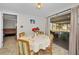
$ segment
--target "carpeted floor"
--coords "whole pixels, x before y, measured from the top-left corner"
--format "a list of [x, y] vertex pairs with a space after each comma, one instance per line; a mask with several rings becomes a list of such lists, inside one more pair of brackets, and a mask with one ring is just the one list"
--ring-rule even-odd
[[[17, 55], [17, 49], [15, 36], [8, 36], [4, 38], [4, 47], [2, 48], [0, 48], [0, 55]], [[64, 48], [54, 43], [53, 42], [52, 49], [53, 47], [52, 52], [52, 54], [55, 55], [68, 55], [68, 50], [67, 50]], [[44, 55], [42, 53], [41, 51], [41, 55]], [[46, 53], [45, 55], [47, 55]]]

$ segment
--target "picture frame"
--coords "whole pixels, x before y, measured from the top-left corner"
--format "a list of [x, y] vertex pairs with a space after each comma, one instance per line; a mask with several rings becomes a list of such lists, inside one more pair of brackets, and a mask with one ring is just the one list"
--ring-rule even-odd
[[35, 20], [34, 19], [30, 19], [30, 24], [35, 24]]

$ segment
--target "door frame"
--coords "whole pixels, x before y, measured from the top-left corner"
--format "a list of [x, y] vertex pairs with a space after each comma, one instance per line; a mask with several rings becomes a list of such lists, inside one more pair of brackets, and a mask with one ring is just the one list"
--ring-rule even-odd
[[[3, 19], [3, 14], [7, 14], [16, 15], [17, 17], [16, 24], [19, 18], [19, 14], [17, 13], [7, 12], [3, 11], [1, 12], [2, 14], [2, 21]], [[16, 29], [16, 40], [17, 38], [17, 28]], [[17, 27], [17, 23], [16, 26]]]
[[[60, 15], [62, 15], [66, 14], [70, 13], [71, 15], [71, 9], [69, 9], [63, 12], [62, 13], [62, 14], [60, 12]], [[70, 35], [71, 30], [70, 29], [69, 36], [69, 40], [70, 42], [70, 38], [71, 34]], [[51, 16], [51, 17], [47, 19], [49, 20], [53, 17]], [[71, 17], [70, 19], [70, 26], [71, 24]], [[50, 25], [50, 20], [49, 22], [49, 27]], [[69, 53], [69, 48], [68, 50], [68, 55]], [[49, 34], [50, 36], [50, 31]], [[49, 28], [48, 30], [50, 30]], [[59, 13], [58, 12], [58, 14], [59, 14]], [[69, 46], [70, 48], [70, 45]]]
[[2, 16], [2, 12], [0, 10], [0, 48], [4, 47], [3, 46], [3, 21]]

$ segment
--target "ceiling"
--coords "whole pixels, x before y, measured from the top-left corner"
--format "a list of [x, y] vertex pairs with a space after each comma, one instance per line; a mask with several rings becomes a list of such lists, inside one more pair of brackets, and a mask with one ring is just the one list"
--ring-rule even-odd
[[43, 8], [39, 9], [36, 8], [36, 4], [34, 3], [0, 3], [0, 11], [14, 12], [17, 13], [29, 15], [33, 16], [46, 17], [47, 17], [54, 14], [59, 12], [73, 7], [77, 5], [79, 5], [79, 4], [75, 3], [76, 4], [72, 3], [45, 3], [43, 4]]

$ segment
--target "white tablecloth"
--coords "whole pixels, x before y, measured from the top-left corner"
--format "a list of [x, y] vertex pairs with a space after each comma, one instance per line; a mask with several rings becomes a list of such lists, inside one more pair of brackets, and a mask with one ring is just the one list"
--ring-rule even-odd
[[48, 36], [44, 35], [39, 35], [37, 36], [33, 37], [35, 38], [30, 38], [30, 46], [31, 50], [34, 50], [32, 51], [37, 52], [41, 49], [46, 49], [50, 44], [50, 40]]

